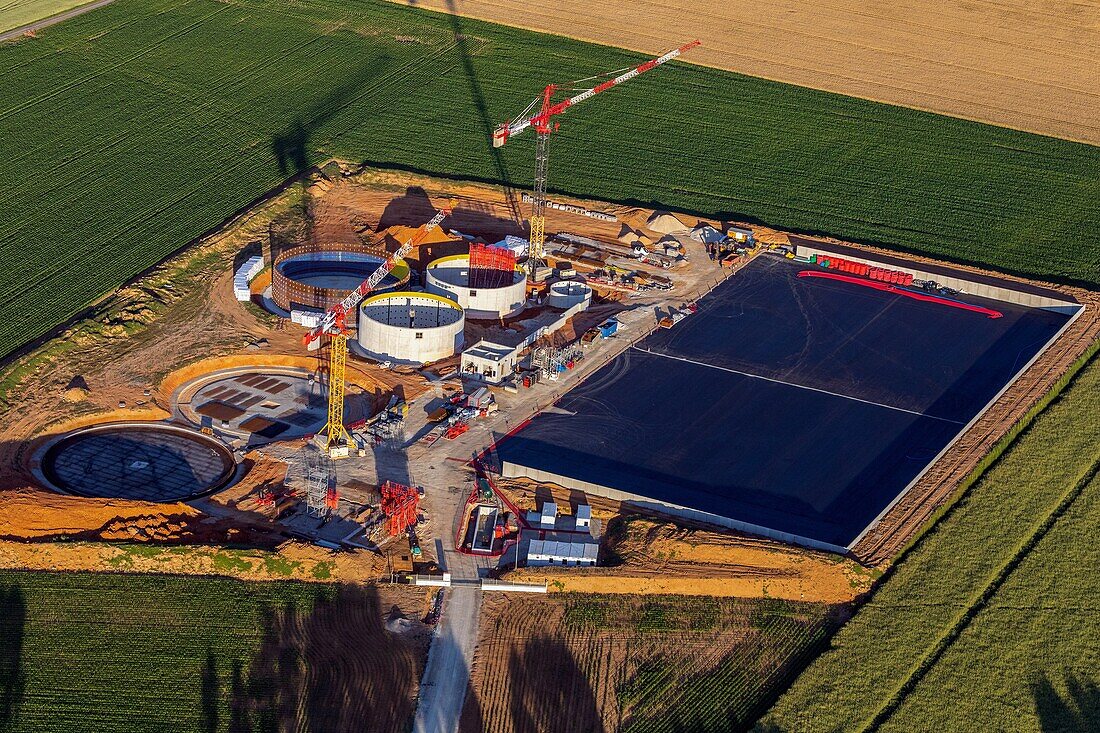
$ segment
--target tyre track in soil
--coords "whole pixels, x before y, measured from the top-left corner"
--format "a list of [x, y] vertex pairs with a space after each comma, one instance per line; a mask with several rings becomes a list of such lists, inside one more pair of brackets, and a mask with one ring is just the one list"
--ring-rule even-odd
[[1070, 293], [1086, 306], [1086, 311], [1039, 358], [974, 425], [883, 518], [871, 531], [852, 547], [852, 554], [864, 565], [878, 566], [888, 563], [905, 547], [936, 510], [948, 502], [965, 479], [1003, 436], [1027, 414], [1054, 386], [1076, 360], [1100, 338], [1100, 294], [1075, 289]]

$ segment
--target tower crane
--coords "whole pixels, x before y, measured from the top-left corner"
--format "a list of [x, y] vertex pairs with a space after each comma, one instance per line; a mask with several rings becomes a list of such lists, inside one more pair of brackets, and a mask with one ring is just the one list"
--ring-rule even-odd
[[[500, 124], [494, 132], [492, 142], [494, 147], [501, 147], [513, 136], [522, 132], [529, 127], [534, 127], [537, 135], [536, 142], [535, 169], [530, 220], [530, 227], [528, 269], [532, 274], [536, 268], [545, 264], [544, 257], [546, 186], [548, 162], [548, 143], [550, 134], [558, 129], [559, 123], [553, 122], [552, 118], [565, 112], [573, 106], [673, 59], [699, 45], [701, 41], [695, 40], [635, 67], [611, 72], [565, 84], [548, 84], [540, 95], [534, 100], [513, 121]], [[560, 90], [577, 91], [584, 83], [614, 74], [614, 77], [555, 103], [552, 98]]]
[[354, 314], [356, 307], [393, 269], [397, 260], [402, 259], [451, 213], [452, 207], [449, 205], [438, 210], [433, 218], [421, 226], [365, 280], [342, 300], [327, 311], [318, 326], [303, 336], [303, 343], [311, 349], [319, 347], [321, 338], [330, 336], [328, 415], [327, 423], [318, 435], [325, 435], [325, 449], [331, 458], [347, 457], [352, 440], [343, 422], [347, 349], [347, 321], [349, 314]]

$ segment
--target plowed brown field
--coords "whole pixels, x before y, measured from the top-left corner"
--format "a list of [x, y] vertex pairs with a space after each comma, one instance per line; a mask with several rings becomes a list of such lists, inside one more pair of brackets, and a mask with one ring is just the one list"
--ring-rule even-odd
[[568, 594], [536, 598], [498, 595], [485, 600], [471, 680], [459, 728], [462, 733], [575, 733], [579, 731], [675, 730], [738, 730], [751, 723], [789, 676], [824, 639], [836, 618], [835, 611], [824, 605], [762, 600], [703, 599], [672, 596], [603, 596]]
[[1043, 3], [1013, 0], [961, 3], [950, 0], [896, 0], [884, 3], [855, 0], [780, 0], [764, 3], [741, 0], [676, 0], [594, 3], [584, 0], [532, 3], [521, 0], [396, 0], [435, 10], [455, 10], [462, 15], [652, 53], [659, 52], [698, 37], [704, 46], [691, 52], [689, 61], [746, 74], [1100, 145], [1100, 0]]

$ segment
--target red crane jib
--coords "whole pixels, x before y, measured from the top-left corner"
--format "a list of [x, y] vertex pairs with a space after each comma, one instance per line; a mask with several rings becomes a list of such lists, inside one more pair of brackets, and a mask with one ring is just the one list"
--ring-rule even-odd
[[504, 145], [511, 136], [520, 132], [528, 126], [533, 127], [540, 135], [552, 132], [554, 128], [550, 121], [552, 117], [565, 111], [575, 105], [675, 58], [700, 45], [700, 41], [696, 40], [668, 52], [659, 57], [647, 61], [611, 79], [605, 81], [592, 88], [579, 93], [557, 103], [552, 103], [552, 96], [563, 85], [551, 84], [544, 88], [538, 113], [528, 119], [525, 115], [509, 123], [503, 123], [493, 132], [493, 146], [498, 147]]

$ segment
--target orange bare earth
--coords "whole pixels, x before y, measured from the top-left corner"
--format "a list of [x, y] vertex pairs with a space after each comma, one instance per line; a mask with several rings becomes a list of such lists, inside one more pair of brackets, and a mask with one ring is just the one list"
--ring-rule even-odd
[[608, 523], [603, 550], [617, 559], [607, 567], [587, 568], [526, 567], [506, 574], [511, 581], [547, 583], [552, 592], [574, 592], [604, 594], [662, 594], [757, 598], [764, 597], [835, 604], [848, 602], [870, 589], [875, 576], [852, 560], [749, 535], [682, 526], [637, 516]]
[[595, 3], [584, 0], [533, 3], [522, 0], [395, 0], [418, 7], [444, 11], [453, 9], [461, 15], [655, 54], [698, 37], [703, 46], [692, 51], [687, 61], [754, 76], [1100, 145], [1100, 0], [1041, 2], [1005, 0], [965, 3], [948, 0], [833, 0], [778, 0], [764, 3], [747, 0], [675, 0]]

